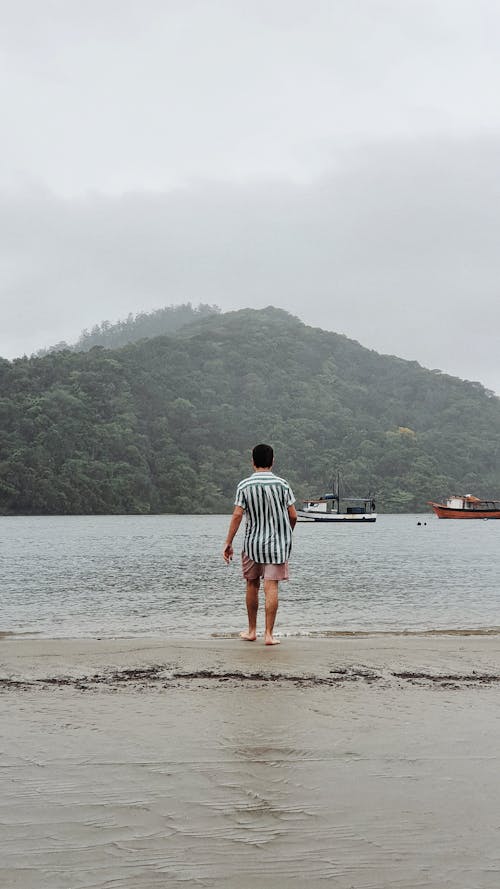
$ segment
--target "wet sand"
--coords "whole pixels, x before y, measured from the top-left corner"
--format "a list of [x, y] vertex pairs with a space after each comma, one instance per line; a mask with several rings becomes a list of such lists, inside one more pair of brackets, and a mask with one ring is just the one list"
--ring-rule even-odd
[[159, 887], [333, 887], [337, 889], [498, 889], [500, 882], [500, 635], [446, 635], [337, 637], [329, 639], [288, 639], [275, 649], [227, 638], [192, 642], [143, 639], [87, 640], [0, 639], [0, 887], [22, 889], [151, 889]]

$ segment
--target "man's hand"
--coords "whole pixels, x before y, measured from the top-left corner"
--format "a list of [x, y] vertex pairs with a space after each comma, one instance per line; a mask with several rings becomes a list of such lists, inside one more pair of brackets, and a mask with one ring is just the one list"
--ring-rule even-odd
[[239, 528], [244, 512], [243, 508], [236, 505], [233, 511], [225, 545], [223, 551], [223, 557], [225, 562], [229, 564], [233, 557], [233, 549], [232, 542]]

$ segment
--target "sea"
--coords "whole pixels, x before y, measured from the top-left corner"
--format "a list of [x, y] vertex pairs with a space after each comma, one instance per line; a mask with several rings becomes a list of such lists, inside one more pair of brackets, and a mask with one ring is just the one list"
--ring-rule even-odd
[[[241, 530], [235, 541], [235, 560], [227, 567], [221, 556], [230, 516], [225, 515], [161, 515], [153, 516], [0, 517], [0, 634], [35, 635], [42, 637], [153, 637], [202, 638], [230, 636], [245, 628], [244, 586], [240, 569]], [[446, 521], [427, 515], [380, 515], [373, 525], [299, 523], [295, 530], [289, 582], [280, 584], [280, 604], [275, 632], [279, 636], [327, 636], [342, 633], [402, 633], [471, 631], [485, 633], [500, 628], [500, 520]], [[259, 629], [263, 624], [263, 607], [259, 615]]]

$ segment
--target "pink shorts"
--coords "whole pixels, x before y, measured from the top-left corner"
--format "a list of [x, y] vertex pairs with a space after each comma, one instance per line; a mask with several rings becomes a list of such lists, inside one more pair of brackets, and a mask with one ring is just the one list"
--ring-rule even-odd
[[243, 551], [242, 556], [242, 565], [243, 577], [247, 580], [255, 580], [259, 578], [266, 580], [285, 581], [289, 579], [288, 568], [288, 562], [277, 564], [273, 564], [259, 563], [254, 561], [247, 555]]

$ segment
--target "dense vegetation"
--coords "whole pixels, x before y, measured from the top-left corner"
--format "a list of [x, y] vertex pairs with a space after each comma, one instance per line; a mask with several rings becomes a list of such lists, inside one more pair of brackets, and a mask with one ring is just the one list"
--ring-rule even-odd
[[130, 313], [125, 319], [120, 319], [116, 323], [112, 323], [107, 320], [95, 325], [91, 330], [84, 329], [75, 344], [70, 345], [64, 341], [59, 342], [49, 349], [42, 349], [37, 352], [37, 356], [41, 357], [53, 351], [87, 351], [97, 346], [113, 349], [144, 339], [166, 334], [173, 334], [194, 321], [221, 312], [217, 306], [200, 303], [197, 307], [193, 307], [190, 302], [185, 304], [166, 306], [148, 313], [142, 312], [135, 314]]
[[500, 496], [500, 400], [479, 385], [425, 370], [416, 363], [377, 354], [340, 335], [311, 328], [283, 312], [272, 308], [211, 315], [182, 329], [174, 336], [160, 336], [114, 350], [98, 347], [86, 352], [57, 351], [42, 357], [0, 361], [0, 511], [5, 514], [28, 513], [218, 512], [230, 510], [237, 480], [249, 471], [249, 448], [259, 440], [272, 442], [277, 452], [276, 470], [290, 479], [298, 497], [324, 491], [338, 466], [353, 493], [376, 492], [378, 507], [390, 512], [423, 509], [427, 500], [465, 489], [479, 495]]

